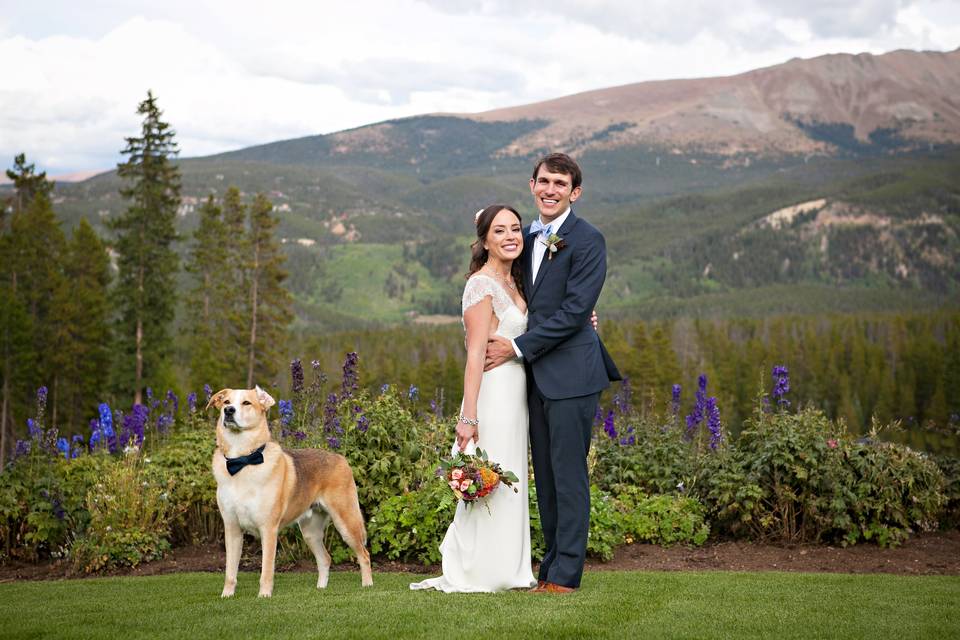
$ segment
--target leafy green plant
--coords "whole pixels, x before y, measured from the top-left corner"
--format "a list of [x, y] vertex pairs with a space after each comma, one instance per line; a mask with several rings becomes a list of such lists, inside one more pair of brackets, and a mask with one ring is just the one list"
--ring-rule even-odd
[[592, 484], [590, 499], [590, 526], [587, 544], [587, 553], [597, 557], [604, 561], [612, 560], [616, 547], [623, 543], [623, 519], [618, 511], [616, 501], [606, 492]]
[[695, 461], [691, 448], [683, 439], [684, 431], [682, 427], [660, 421], [653, 417], [643, 417], [632, 414], [617, 418], [616, 431], [621, 434], [630, 434], [633, 441], [599, 435], [595, 441], [596, 461], [592, 470], [593, 481], [602, 489], [615, 493], [623, 486], [637, 487], [650, 494], [670, 493], [676, 490], [677, 485], [692, 475]]
[[618, 508], [621, 513], [622, 529], [625, 543], [639, 541], [665, 545], [684, 544], [702, 545], [709, 536], [710, 528], [705, 519], [705, 509], [699, 501], [691, 497], [671, 495], [647, 495], [636, 488], [630, 488], [617, 495]]
[[169, 486], [169, 503], [177, 506], [171, 513], [170, 528], [170, 540], [175, 545], [182, 545], [216, 541], [222, 539], [223, 526], [216, 499], [216, 482], [212, 473], [211, 462], [216, 445], [212, 422], [208, 424], [186, 424], [169, 435], [162, 447], [156, 447], [143, 457], [143, 475], [145, 480], [155, 486]]
[[448, 486], [438, 480], [424, 485], [421, 489], [392, 497], [384, 501], [368, 522], [370, 553], [384, 555], [390, 559], [419, 562], [425, 565], [437, 563], [441, 560], [439, 546], [454, 515], [457, 500]]
[[142, 562], [162, 557], [170, 547], [168, 527], [175, 508], [169, 502], [169, 485], [158, 485], [148, 481], [143, 470], [144, 458], [139, 450], [133, 449], [109, 469], [103, 479], [88, 491], [85, 504], [90, 514], [90, 523], [85, 534], [74, 541], [70, 552], [75, 568], [89, 573], [117, 566], [135, 566]]
[[943, 507], [940, 524], [942, 528], [953, 528], [960, 527], [960, 457], [945, 456], [934, 458], [944, 476], [945, 480], [944, 492], [946, 501]]

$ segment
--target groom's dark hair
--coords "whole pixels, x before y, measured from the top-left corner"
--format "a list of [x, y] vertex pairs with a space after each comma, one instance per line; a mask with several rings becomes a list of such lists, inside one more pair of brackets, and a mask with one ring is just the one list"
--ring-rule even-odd
[[553, 153], [541, 158], [536, 164], [533, 171], [532, 178], [535, 181], [540, 168], [545, 165], [550, 172], [566, 174], [571, 176], [571, 190], [581, 186], [582, 182], [582, 172], [578, 164], [569, 156], [563, 153]]

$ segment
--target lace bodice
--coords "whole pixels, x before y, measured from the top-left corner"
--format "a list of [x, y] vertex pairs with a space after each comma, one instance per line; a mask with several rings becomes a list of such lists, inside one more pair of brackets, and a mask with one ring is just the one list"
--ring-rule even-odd
[[468, 280], [464, 289], [462, 301], [462, 313], [486, 297], [491, 297], [494, 312], [499, 322], [496, 334], [509, 339], [515, 338], [526, 331], [527, 315], [519, 309], [507, 291], [493, 278], [481, 273], [476, 273]]

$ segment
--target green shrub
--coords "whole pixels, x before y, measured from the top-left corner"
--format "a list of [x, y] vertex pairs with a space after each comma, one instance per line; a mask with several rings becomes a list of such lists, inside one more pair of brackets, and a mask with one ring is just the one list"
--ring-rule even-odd
[[75, 535], [86, 528], [89, 518], [85, 503], [86, 492], [114, 462], [109, 456], [99, 454], [83, 456], [70, 461], [36, 447], [4, 470], [0, 484], [0, 538], [3, 542], [3, 556], [35, 561], [43, 558], [64, 556]]
[[876, 437], [854, 444], [841, 425], [830, 421], [821, 411], [809, 408], [795, 414], [759, 412], [749, 421], [737, 442], [725, 452], [703, 459], [696, 490], [716, 520], [717, 525], [731, 533], [745, 533], [753, 539], [786, 542], [837, 542], [844, 545], [872, 539], [884, 546], [898, 544], [916, 528], [928, 529], [934, 526], [945, 498], [942, 493], [943, 477], [934, 463], [905, 446], [876, 442]]
[[848, 506], [853, 525], [847, 530], [844, 542], [850, 544], [863, 540], [875, 540], [882, 546], [898, 545], [915, 530], [929, 531], [937, 528], [939, 514], [947, 499], [943, 492], [945, 482], [942, 472], [932, 460], [904, 445], [877, 442], [853, 445], [843, 451], [853, 472], [852, 499]]
[[172, 511], [170, 523], [170, 539], [175, 546], [222, 540], [223, 528], [216, 500], [216, 482], [213, 475], [211, 461], [216, 445], [213, 421], [209, 423], [188, 423], [168, 436], [163, 446], [155, 448], [143, 456], [143, 477], [153, 485], [162, 486], [169, 485], [169, 502], [177, 507]]
[[662, 423], [655, 419], [631, 415], [617, 418], [615, 426], [619, 436], [612, 438], [601, 432], [596, 439], [591, 458], [595, 461], [591, 473], [592, 480], [602, 489], [616, 494], [622, 486], [637, 487], [650, 494], [665, 494], [674, 492], [678, 484], [692, 476], [695, 460], [690, 444], [684, 440], [684, 429], [676, 425]]
[[[425, 565], [438, 563], [441, 559], [439, 546], [455, 513], [456, 498], [447, 485], [439, 480], [425, 484], [421, 489], [385, 499], [368, 523], [369, 542], [371, 554], [382, 554], [391, 559], [421, 563]], [[472, 509], [484, 508], [479, 505], [471, 505]]]
[[943, 507], [940, 522], [941, 528], [955, 528], [960, 527], [960, 457], [941, 456], [934, 459], [944, 476], [945, 480], [944, 492], [946, 501]]
[[139, 450], [131, 450], [108, 469], [104, 477], [87, 492], [86, 507], [90, 514], [90, 522], [85, 533], [74, 541], [70, 552], [74, 567], [87, 573], [120, 566], [135, 566], [142, 562], [162, 557], [170, 547], [168, 527], [173, 512], [169, 497], [170, 485], [158, 485], [149, 481], [143, 470], [144, 458]]
[[622, 529], [624, 541], [628, 543], [639, 541], [663, 545], [684, 544], [702, 545], [709, 536], [710, 528], [705, 519], [705, 509], [699, 501], [691, 497], [671, 495], [647, 495], [636, 488], [626, 490], [617, 496], [618, 507], [621, 513]]
[[616, 501], [607, 493], [595, 485], [592, 485], [590, 499], [590, 526], [587, 544], [587, 553], [604, 561], [612, 560], [616, 547], [623, 543], [623, 529], [624, 521], [622, 515], [618, 510]]

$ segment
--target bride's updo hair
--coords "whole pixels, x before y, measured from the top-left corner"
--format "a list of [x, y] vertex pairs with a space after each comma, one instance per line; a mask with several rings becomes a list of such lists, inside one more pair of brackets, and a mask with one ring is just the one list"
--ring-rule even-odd
[[[516, 209], [507, 205], [499, 204], [493, 204], [481, 210], [476, 217], [476, 228], [477, 238], [471, 246], [472, 254], [469, 270], [465, 277], [469, 278], [486, 264], [490, 253], [484, 246], [484, 242], [494, 219], [500, 211], [507, 210], [514, 214], [522, 226], [522, 218]], [[521, 260], [518, 258], [512, 262], [511, 274], [518, 291], [525, 298], [522, 285], [523, 279]]]

